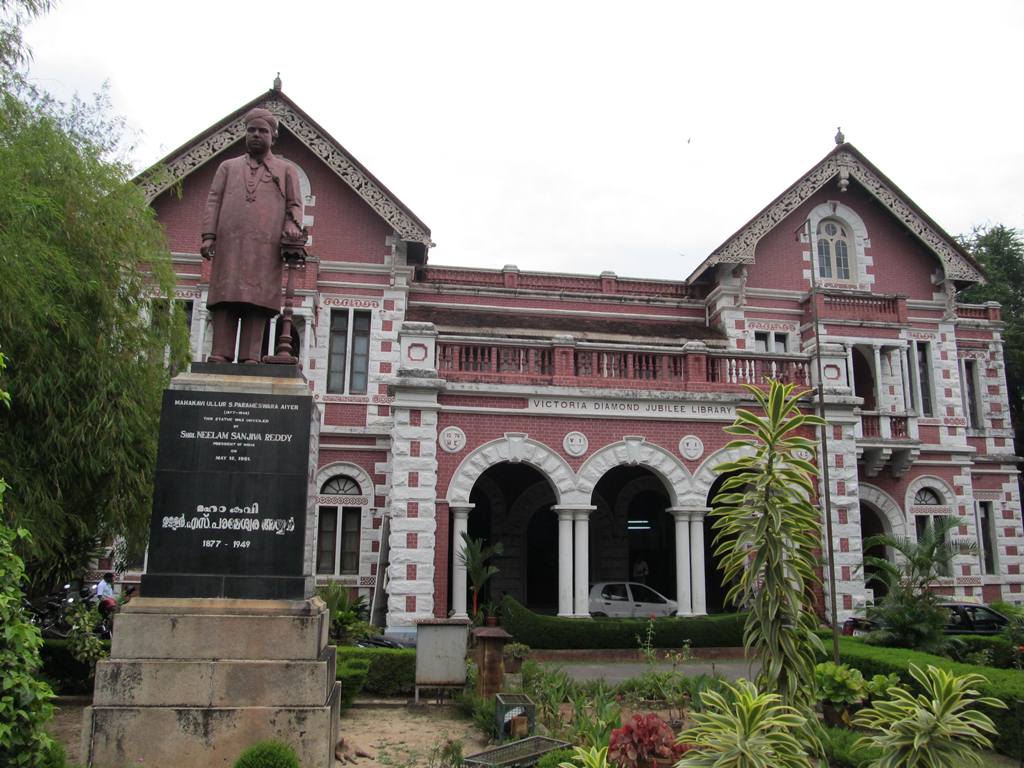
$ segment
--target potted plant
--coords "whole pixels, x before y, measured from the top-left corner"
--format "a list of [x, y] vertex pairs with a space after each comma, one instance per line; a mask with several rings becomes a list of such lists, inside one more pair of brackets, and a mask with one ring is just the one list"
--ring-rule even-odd
[[644, 715], [635, 714], [621, 727], [612, 731], [609, 743], [608, 753], [609, 761], [623, 768], [652, 768], [657, 765], [674, 765], [686, 750], [683, 745], [676, 742], [676, 735], [666, 722], [652, 712]]
[[528, 645], [518, 642], [512, 642], [504, 646], [503, 659], [505, 672], [511, 674], [516, 674], [520, 672], [525, 659], [529, 654], [531, 649]]
[[832, 725], [849, 727], [852, 713], [868, 697], [868, 686], [860, 671], [845, 664], [836, 665], [832, 662], [823, 662], [815, 666], [815, 678], [822, 705], [822, 711], [826, 722]]

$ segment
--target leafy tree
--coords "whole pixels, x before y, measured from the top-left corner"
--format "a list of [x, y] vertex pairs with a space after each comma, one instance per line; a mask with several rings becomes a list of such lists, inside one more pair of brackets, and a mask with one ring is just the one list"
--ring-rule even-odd
[[939, 605], [940, 597], [931, 589], [940, 577], [951, 572], [952, 560], [960, 546], [951, 540], [950, 534], [957, 530], [962, 521], [955, 517], [936, 517], [933, 525], [926, 527], [915, 541], [907, 537], [881, 534], [870, 537], [864, 542], [865, 550], [882, 545], [897, 554], [895, 563], [883, 558], [868, 556], [864, 558], [865, 566], [874, 566], [875, 572], [872, 578], [885, 584], [887, 592], [878, 605], [869, 610], [869, 617], [878, 622], [881, 628], [867, 638], [872, 643], [940, 652], [947, 644], [943, 631], [948, 619], [948, 611]]
[[975, 285], [963, 291], [959, 297], [961, 301], [977, 303], [996, 301], [1002, 305], [1001, 316], [1006, 326], [1003, 333], [1005, 364], [1011, 414], [1016, 430], [1017, 454], [1024, 448], [1024, 240], [1020, 231], [1001, 225], [975, 229], [969, 236], [960, 238], [962, 243], [982, 265], [988, 274], [988, 282], [984, 285]]
[[[39, 630], [25, 615], [22, 589], [25, 579], [24, 563], [14, 550], [14, 543], [29, 536], [27, 530], [7, 528], [0, 516], [0, 693], [0, 764], [33, 768], [52, 765], [60, 762], [59, 748], [43, 728], [53, 714], [52, 699], [53, 694], [48, 685], [36, 678], [41, 663], [40, 654], [42, 639]], [[0, 476], [0, 514], [3, 509], [3, 498], [8, 486]], [[10, 407], [10, 395], [0, 387], [0, 404]], [[5, 356], [0, 352], [0, 373], [5, 369]]]
[[28, 61], [30, 55], [22, 40], [21, 28], [28, 20], [45, 12], [52, 6], [50, 0], [0, 0], [0, 85], [6, 86], [19, 77], [20, 68]]
[[187, 341], [183, 322], [175, 322], [167, 303], [151, 298], [170, 295], [174, 280], [164, 234], [140, 191], [132, 183], [129, 165], [109, 159], [119, 150], [120, 122], [108, 117], [108, 106], [102, 93], [94, 103], [60, 104], [26, 84], [9, 66], [26, 58], [16, 29], [27, 13], [47, 7], [44, 2], [0, 0], [7, 24], [0, 33], [0, 67], [0, 223], [0, 345], [9, 353], [13, 407], [0, 415], [0, 473], [10, 484], [5, 519], [32, 532], [31, 546], [25, 549], [28, 570], [38, 588], [79, 573], [98, 541], [117, 532], [135, 540], [144, 538], [149, 513], [161, 394], [168, 381], [168, 371], [185, 359]]
[[477, 616], [479, 609], [479, 595], [488, 580], [498, 572], [498, 568], [490, 563], [490, 560], [503, 554], [503, 546], [500, 542], [493, 545], [485, 547], [482, 539], [470, 538], [467, 533], [462, 533], [463, 543], [458, 555], [461, 562], [465, 565], [472, 592], [472, 615]]
[[815, 631], [818, 625], [808, 592], [817, 579], [818, 551], [821, 545], [821, 512], [808, 501], [814, 494], [815, 465], [798, 457], [796, 451], [814, 451], [815, 442], [798, 434], [803, 429], [824, 423], [818, 417], [801, 413], [798, 402], [805, 392], [773, 380], [767, 393], [752, 385], [747, 387], [765, 416], [738, 408], [736, 421], [724, 431], [739, 437], [725, 447], [749, 449], [749, 454], [735, 461], [719, 464], [715, 470], [728, 476], [713, 503], [716, 554], [730, 587], [726, 598], [733, 603], [751, 606], [744, 633], [744, 646], [754, 649], [762, 664], [756, 683], [761, 690], [779, 694], [783, 703], [805, 711], [814, 706], [816, 653], [823, 646]]

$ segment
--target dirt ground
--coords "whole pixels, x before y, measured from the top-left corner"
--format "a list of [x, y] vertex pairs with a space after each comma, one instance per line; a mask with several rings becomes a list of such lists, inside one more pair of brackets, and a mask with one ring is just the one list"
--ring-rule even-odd
[[[478, 730], [452, 706], [427, 704], [414, 708], [390, 705], [385, 706], [357, 705], [343, 713], [340, 732], [359, 768], [425, 768], [431, 761], [431, 753], [450, 739], [462, 741], [464, 756], [484, 749], [488, 746]], [[84, 702], [60, 703], [51, 724], [49, 732], [65, 746], [69, 765], [81, 764], [80, 740]], [[356, 747], [372, 757], [358, 757], [353, 754]]]

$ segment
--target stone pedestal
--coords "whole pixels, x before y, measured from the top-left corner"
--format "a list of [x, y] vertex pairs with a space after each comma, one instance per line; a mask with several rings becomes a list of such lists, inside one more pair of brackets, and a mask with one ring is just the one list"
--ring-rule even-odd
[[303, 768], [333, 768], [339, 726], [340, 684], [335, 680], [336, 649], [328, 644], [329, 615], [320, 598], [299, 601], [143, 598], [128, 603], [118, 617], [110, 658], [97, 664], [93, 706], [85, 710], [83, 729], [83, 754], [88, 765], [102, 768], [143, 765], [162, 768], [229, 767], [248, 746], [271, 738], [292, 745]]
[[485, 627], [475, 628], [472, 633], [477, 649], [477, 659], [478, 671], [476, 685], [476, 691], [479, 696], [489, 698], [502, 690], [504, 678], [503, 653], [504, 645], [512, 639], [511, 635], [499, 627]]

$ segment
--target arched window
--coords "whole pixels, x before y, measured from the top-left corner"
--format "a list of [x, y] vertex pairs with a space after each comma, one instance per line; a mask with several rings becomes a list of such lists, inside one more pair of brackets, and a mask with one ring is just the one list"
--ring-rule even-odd
[[935, 490], [925, 487], [920, 489], [915, 493], [914, 500], [914, 505], [938, 505], [942, 503], [942, 500]]
[[[948, 535], [940, 530], [948, 518], [946, 515], [919, 513], [915, 515], [915, 530], [918, 541], [935, 532], [940, 532], [939, 540], [944, 544], [948, 543]], [[944, 503], [937, 491], [928, 487], [922, 487], [915, 492], [914, 499], [914, 506], [938, 506]], [[937, 567], [938, 574], [947, 577], [952, 575], [951, 562], [940, 562]]]
[[836, 219], [829, 218], [821, 220], [817, 228], [817, 241], [818, 275], [823, 279], [846, 281], [852, 281], [853, 270], [851, 263], [852, 239], [847, 225]]
[[321, 495], [359, 495], [361, 490], [357, 482], [351, 478], [345, 475], [336, 475], [325, 482], [321, 489]]
[[[359, 570], [362, 509], [358, 506], [341, 506], [334, 504], [324, 504], [318, 507], [317, 538], [317, 574], [340, 576], [359, 574]], [[321, 496], [353, 497], [361, 495], [361, 488], [353, 478], [345, 475], [337, 475], [324, 482], [321, 488]]]

